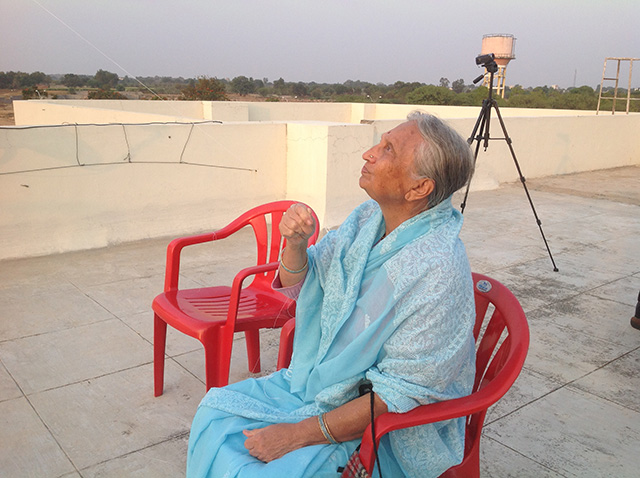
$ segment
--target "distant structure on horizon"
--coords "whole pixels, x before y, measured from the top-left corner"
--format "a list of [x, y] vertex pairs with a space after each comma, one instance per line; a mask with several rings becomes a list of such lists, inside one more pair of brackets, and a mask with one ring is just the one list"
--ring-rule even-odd
[[[511, 34], [488, 34], [483, 36], [481, 55], [493, 53], [495, 56], [495, 61], [498, 66], [498, 70], [494, 75], [494, 90], [496, 90], [497, 94], [504, 98], [505, 89], [506, 69], [509, 62], [515, 58], [515, 42], [516, 38]], [[490, 76], [486, 74], [482, 85], [489, 87]]]

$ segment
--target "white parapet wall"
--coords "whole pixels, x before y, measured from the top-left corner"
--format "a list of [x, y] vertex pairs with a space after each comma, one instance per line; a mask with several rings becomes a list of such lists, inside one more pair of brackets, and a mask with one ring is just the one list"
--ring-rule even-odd
[[[477, 118], [480, 108], [470, 106], [406, 105], [366, 103], [244, 102], [178, 101], [118, 100], [45, 100], [14, 101], [15, 125], [48, 125], [59, 124], [174, 122], [213, 120], [226, 122], [263, 121], [282, 121], [289, 122], [308, 121], [358, 124], [363, 120], [391, 120], [404, 118], [415, 109], [427, 110], [440, 118]], [[503, 108], [501, 112], [503, 117], [595, 116], [595, 111], [557, 110], [517, 108]]]
[[[442, 119], [457, 118], [477, 118], [480, 112], [480, 107], [468, 106], [419, 105], [366, 104], [363, 104], [363, 118], [373, 120], [391, 120], [405, 117], [411, 112], [415, 110], [426, 110]], [[534, 117], [567, 116], [571, 117], [582, 116], [595, 116], [595, 111], [559, 110], [524, 108], [503, 108], [499, 110], [504, 118], [519, 117]], [[495, 110], [492, 110], [492, 117], [497, 119]]]
[[40, 125], [86, 124], [131, 123], [195, 121], [213, 119], [204, 115], [203, 102], [197, 101], [150, 101], [118, 100], [50, 100], [24, 101], [14, 101], [14, 108], [15, 124], [19, 126]]
[[[16, 117], [30, 126], [0, 127], [0, 259], [41, 255], [91, 248], [156, 237], [177, 236], [220, 228], [242, 212], [258, 204], [285, 198], [305, 201], [317, 211], [323, 228], [337, 227], [355, 206], [368, 198], [358, 186], [363, 152], [379, 140], [381, 134], [402, 122], [408, 112], [418, 108], [445, 118], [465, 138], [471, 135], [479, 108], [365, 104], [161, 102], [93, 101], [16, 101]], [[596, 116], [592, 113], [548, 111], [502, 110], [524, 177], [532, 178], [640, 164], [640, 115]], [[492, 120], [491, 142], [487, 151], [480, 149], [472, 190], [490, 189], [519, 178], [498, 120]]]
[[376, 131], [373, 125], [336, 124], [320, 123], [289, 123], [287, 130], [288, 157], [287, 162], [287, 198], [302, 201], [313, 207], [325, 228], [331, 228], [340, 224], [354, 207], [368, 198], [359, 187], [358, 180], [363, 163], [360, 154], [374, 144]]
[[10, 129], [0, 128], [0, 227], [0, 258], [22, 257], [101, 247], [111, 244], [155, 237], [192, 233], [221, 227], [242, 212], [256, 205], [286, 196], [286, 124], [231, 124], [126, 126], [118, 125]]

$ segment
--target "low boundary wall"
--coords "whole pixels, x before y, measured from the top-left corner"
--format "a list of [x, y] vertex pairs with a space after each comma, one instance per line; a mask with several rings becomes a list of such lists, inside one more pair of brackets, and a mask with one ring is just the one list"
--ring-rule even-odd
[[[380, 139], [381, 134], [399, 124], [414, 105], [322, 105], [311, 115], [311, 106], [301, 107], [295, 120], [285, 120], [292, 106], [238, 103], [209, 105], [199, 102], [179, 102], [180, 115], [201, 115], [197, 117], [169, 116], [163, 108], [149, 105], [146, 111], [127, 111], [107, 108], [106, 102], [94, 109], [79, 105], [20, 101], [23, 119], [35, 115], [34, 108], [44, 109], [42, 122], [49, 126], [0, 127], [0, 259], [42, 255], [107, 246], [111, 244], [165, 236], [177, 236], [220, 228], [240, 213], [260, 203], [287, 198], [308, 202], [317, 212], [324, 228], [336, 227], [355, 206], [367, 198], [358, 186], [363, 152]], [[534, 178], [640, 164], [640, 115], [582, 115], [522, 116], [502, 111], [524, 176]], [[487, 152], [481, 148], [471, 190], [493, 189], [503, 182], [517, 181], [518, 176], [506, 142], [493, 139]], [[444, 118], [466, 138], [472, 130], [479, 110], [436, 107], [418, 107]], [[53, 124], [55, 115], [82, 114], [88, 124]], [[498, 120], [492, 121], [491, 138], [503, 137]], [[214, 108], [224, 120], [223, 124], [211, 122]], [[335, 115], [339, 121], [326, 121]]]

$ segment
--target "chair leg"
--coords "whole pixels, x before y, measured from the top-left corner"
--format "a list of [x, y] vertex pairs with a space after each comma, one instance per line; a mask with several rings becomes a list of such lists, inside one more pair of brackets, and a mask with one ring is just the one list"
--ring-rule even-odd
[[163, 394], [164, 372], [165, 354], [166, 338], [167, 324], [156, 314], [154, 314], [154, 396], [157, 397]]
[[228, 385], [232, 345], [233, 339], [231, 334], [231, 340], [223, 340], [221, 336], [225, 335], [221, 333], [214, 339], [208, 338], [202, 339], [205, 353], [205, 366], [206, 388], [207, 392], [211, 387], [222, 387]]
[[245, 331], [245, 336], [247, 352], [248, 362], [248, 368], [251, 373], [259, 373], [261, 369], [260, 354], [260, 344], [259, 329]]

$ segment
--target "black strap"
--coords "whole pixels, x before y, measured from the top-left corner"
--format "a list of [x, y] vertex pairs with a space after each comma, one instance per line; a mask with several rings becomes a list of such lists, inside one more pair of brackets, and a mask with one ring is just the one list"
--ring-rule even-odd
[[375, 398], [373, 390], [371, 388], [370, 395], [371, 421], [371, 430], [373, 446], [376, 461], [380, 478], [382, 478], [382, 474], [380, 464], [375, 436], [375, 426], [374, 403], [374, 398]]
[[375, 436], [375, 418], [374, 407], [375, 397], [372, 384], [370, 381], [365, 381], [359, 388], [360, 397], [366, 393], [369, 393], [370, 397], [371, 430], [373, 446], [374, 453], [377, 465], [380, 478], [382, 478], [380, 463]]

